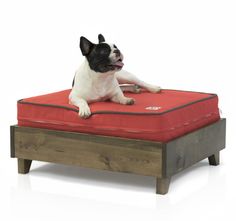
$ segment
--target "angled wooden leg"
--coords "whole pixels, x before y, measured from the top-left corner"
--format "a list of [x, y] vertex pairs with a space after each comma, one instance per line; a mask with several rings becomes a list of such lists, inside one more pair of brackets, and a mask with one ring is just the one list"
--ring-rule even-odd
[[22, 159], [18, 158], [18, 173], [23, 174], [27, 174], [29, 172], [32, 161], [33, 160]]
[[218, 152], [216, 153], [215, 154], [208, 157], [209, 164], [212, 165], [216, 166], [219, 165], [220, 161], [220, 153]]
[[157, 194], [161, 194], [163, 195], [167, 193], [168, 191], [171, 178], [169, 177], [167, 178], [157, 178], [156, 183], [156, 192]]

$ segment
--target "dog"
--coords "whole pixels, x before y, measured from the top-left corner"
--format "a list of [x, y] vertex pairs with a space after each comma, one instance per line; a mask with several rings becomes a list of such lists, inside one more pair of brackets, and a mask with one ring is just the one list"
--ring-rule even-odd
[[69, 95], [69, 103], [78, 107], [79, 107], [79, 116], [82, 118], [88, 118], [91, 114], [91, 112], [88, 104], [94, 102], [105, 101], [109, 100], [113, 102], [125, 105], [131, 105], [135, 103], [135, 99], [124, 96], [123, 91], [129, 91], [135, 93], [140, 93], [141, 88], [153, 93], [160, 92], [161, 88], [158, 86], [152, 85], [140, 80], [134, 75], [122, 69], [124, 64], [123, 62], [124, 56], [115, 44], [107, 43], [103, 35], [99, 33], [98, 38], [98, 44], [93, 43], [83, 36], [80, 37], [80, 48], [83, 56], [86, 56], [84, 61], [76, 72], [72, 85], [72, 89]]

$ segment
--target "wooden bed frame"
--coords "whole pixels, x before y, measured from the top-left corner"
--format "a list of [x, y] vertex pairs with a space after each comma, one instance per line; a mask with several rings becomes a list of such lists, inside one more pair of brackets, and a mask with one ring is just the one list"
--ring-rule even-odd
[[11, 134], [11, 157], [18, 157], [18, 173], [25, 174], [29, 172], [32, 160], [60, 163], [105, 170], [138, 174], [156, 177], [156, 194], [166, 194], [169, 188], [169, 184], [172, 176], [190, 166], [208, 157], [210, 165], [219, 165], [219, 153], [225, 146], [226, 120], [222, 119], [214, 123], [209, 125], [166, 143], [150, 141], [95, 135], [73, 132], [14, 126], [10, 126]]

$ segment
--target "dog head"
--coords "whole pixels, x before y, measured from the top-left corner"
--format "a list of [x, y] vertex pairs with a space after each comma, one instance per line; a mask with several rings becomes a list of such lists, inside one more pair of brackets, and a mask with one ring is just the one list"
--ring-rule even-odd
[[123, 56], [119, 49], [118, 49], [116, 45], [107, 43], [106, 44], [104, 36], [100, 34], [98, 36], [99, 43], [95, 44], [91, 42], [86, 38], [82, 36], [81, 35], [80, 42], [80, 48], [83, 55], [87, 58], [90, 68], [96, 72], [104, 73], [109, 72], [115, 72], [121, 70], [124, 64], [123, 63]]

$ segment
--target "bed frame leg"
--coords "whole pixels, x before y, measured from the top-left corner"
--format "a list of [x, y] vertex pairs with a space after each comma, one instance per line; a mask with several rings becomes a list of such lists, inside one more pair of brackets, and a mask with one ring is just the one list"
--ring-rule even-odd
[[169, 186], [171, 178], [169, 177], [167, 178], [157, 178], [156, 181], [156, 194], [160, 194], [164, 195], [164, 194], [168, 193]]
[[208, 157], [209, 164], [212, 165], [216, 166], [219, 165], [220, 161], [220, 152], [218, 152]]
[[18, 158], [18, 173], [23, 174], [27, 174], [29, 171], [31, 166], [32, 160], [30, 160]]

